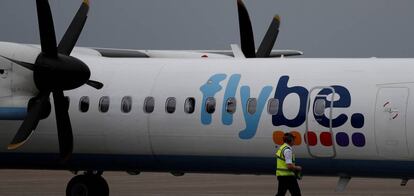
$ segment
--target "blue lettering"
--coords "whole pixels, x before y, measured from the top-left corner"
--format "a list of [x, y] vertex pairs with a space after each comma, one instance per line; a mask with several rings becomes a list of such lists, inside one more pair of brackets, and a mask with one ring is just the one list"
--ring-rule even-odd
[[227, 75], [225, 74], [215, 74], [217, 75], [213, 75], [207, 82], [207, 83], [200, 87], [201, 92], [203, 93], [203, 97], [201, 113], [201, 120], [202, 124], [206, 125], [211, 124], [212, 120], [212, 115], [208, 113], [207, 112], [205, 109], [206, 101], [208, 97], [214, 97], [216, 93], [220, 91], [222, 88], [222, 87], [219, 83], [224, 80], [226, 79]]
[[232, 97], [236, 97], [235, 96], [241, 77], [241, 75], [239, 74], [235, 74], [231, 76], [227, 85], [223, 100], [222, 111], [222, 123], [225, 125], [231, 125], [233, 122], [233, 115], [229, 113], [226, 111], [227, 105], [227, 100]]
[[[279, 100], [279, 112], [275, 115], [272, 116], [272, 122], [274, 126], [280, 126], [284, 125], [290, 127], [298, 127], [304, 123], [306, 118], [306, 113], [307, 97], [309, 93], [307, 89], [303, 87], [299, 86], [288, 87], [288, 84], [289, 76], [282, 76], [279, 80], [275, 94], [274, 98]], [[288, 95], [293, 93], [299, 95], [300, 102], [300, 106], [299, 111], [297, 115], [294, 119], [290, 119], [292, 120], [286, 118], [283, 112], [283, 104], [285, 99]]]
[[253, 114], [248, 113], [247, 108], [247, 102], [250, 97], [250, 88], [247, 86], [242, 86], [240, 90], [242, 106], [243, 108], [243, 112], [246, 123], [246, 129], [242, 130], [239, 134], [240, 139], [250, 139], [254, 137], [257, 131], [258, 126], [259, 122], [260, 119], [267, 100], [271, 93], [273, 89], [273, 87], [269, 86], [267, 86], [262, 89], [260, 94], [257, 100], [257, 108], [255, 113]]
[[[333, 108], [346, 108], [350, 107], [351, 103], [351, 96], [349, 92], [345, 87], [341, 86], [331, 86], [334, 88], [336, 96], [340, 95], [339, 96], [339, 100], [333, 102]], [[332, 127], [334, 128], [339, 127], [343, 125], [347, 122], [348, 118], [348, 116], [344, 114], [340, 114], [337, 118], [333, 119], [332, 120]], [[329, 128], [329, 118], [324, 114], [323, 116], [319, 117], [317, 122], [321, 125]], [[317, 94], [319, 95], [323, 95], [327, 96], [331, 94], [333, 92], [329, 89], [323, 89]], [[326, 108], [329, 108], [331, 104], [331, 101], [329, 101], [325, 98], [324, 97], [326, 104]], [[314, 113], [315, 119], [317, 118]]]
[[[272, 115], [272, 124], [275, 126], [286, 126], [292, 128], [302, 126], [306, 119], [306, 107], [307, 107], [309, 91], [304, 86], [288, 86], [289, 80], [289, 76], [286, 75], [279, 78], [275, 92], [274, 98], [279, 100], [279, 110], [276, 115]], [[248, 101], [251, 96], [251, 90], [249, 86], [241, 86], [240, 91], [242, 110], [246, 127], [239, 132], [239, 138], [246, 140], [251, 139], [256, 135], [260, 120], [268, 99], [272, 92], [273, 86], [266, 86], [262, 88], [257, 99], [256, 112], [251, 115], [248, 111]], [[200, 89], [203, 95], [201, 107], [201, 121], [203, 125], [208, 125], [212, 123], [212, 114], [209, 114], [205, 109], [207, 98], [214, 97], [217, 93], [223, 89], [221, 83], [227, 79], [227, 74], [214, 74]], [[328, 109], [332, 103], [333, 108], [349, 108], [351, 105], [351, 95], [347, 88], [337, 85], [331, 87], [335, 90], [335, 97], [338, 96], [337, 100], [331, 100], [327, 97], [332, 94], [332, 90], [326, 88], [321, 90], [317, 95], [315, 99], [323, 99]], [[228, 80], [224, 94], [222, 106], [222, 113], [221, 120], [224, 125], [232, 125], [234, 120], [233, 114], [227, 113], [227, 99], [235, 97], [241, 80], [241, 74], [232, 74]], [[296, 116], [292, 119], [287, 119], [283, 111], [283, 107], [285, 99], [291, 94], [299, 96], [299, 110]], [[364, 116], [360, 113], [352, 114], [351, 123], [354, 128], [362, 128], [364, 125]], [[345, 124], [348, 120], [348, 116], [342, 113], [332, 119], [332, 128], [336, 128]], [[330, 119], [326, 115], [318, 116], [313, 115], [320, 125], [329, 128], [330, 124]]]

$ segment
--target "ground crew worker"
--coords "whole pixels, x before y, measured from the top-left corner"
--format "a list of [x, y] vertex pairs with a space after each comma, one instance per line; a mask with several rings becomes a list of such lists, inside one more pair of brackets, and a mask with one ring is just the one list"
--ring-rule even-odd
[[294, 145], [294, 136], [290, 133], [285, 133], [283, 138], [284, 144], [277, 149], [276, 156], [277, 161], [276, 170], [276, 175], [279, 182], [278, 188], [278, 192], [276, 196], [284, 196], [288, 189], [292, 196], [301, 196], [300, 189], [297, 180], [298, 175], [302, 169], [300, 166], [295, 166], [295, 156], [292, 150], [292, 146]]

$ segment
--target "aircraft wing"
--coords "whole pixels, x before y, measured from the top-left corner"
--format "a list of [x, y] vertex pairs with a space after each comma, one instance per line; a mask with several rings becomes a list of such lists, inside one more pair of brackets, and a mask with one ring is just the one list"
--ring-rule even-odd
[[[270, 56], [268, 57], [273, 58], [278, 58], [284, 56], [286, 57], [291, 56], [298, 56], [303, 55], [303, 53], [302, 51], [294, 50], [272, 50]], [[234, 57], [233, 52], [232, 50], [198, 50], [198, 52], [205, 53], [221, 54], [224, 55], [230, 56]]]
[[[76, 54], [84, 55], [101, 56], [111, 58], [233, 58], [235, 53], [231, 50], [143, 50], [125, 49], [103, 48], [93, 48], [79, 47], [75, 47], [73, 51]], [[293, 50], [272, 50], [269, 58], [278, 58], [283, 57], [298, 56], [303, 55], [303, 51]], [[40, 48], [40, 46], [36, 45], [31, 45], [29, 46]]]
[[[97, 51], [104, 57], [119, 58], [208, 58], [231, 58], [235, 56], [232, 50], [136, 50], [120, 49], [98, 48], [92, 48]], [[276, 58], [292, 56], [298, 56], [303, 55], [303, 52], [296, 50], [272, 50], [271, 54], [270, 54], [269, 58]]]

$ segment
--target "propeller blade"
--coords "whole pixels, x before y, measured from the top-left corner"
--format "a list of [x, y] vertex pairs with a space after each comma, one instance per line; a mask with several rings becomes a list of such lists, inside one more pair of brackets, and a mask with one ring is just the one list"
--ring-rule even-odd
[[250, 18], [247, 10], [242, 0], [237, 0], [238, 9], [239, 25], [240, 31], [241, 47], [243, 52], [247, 59], [248, 58], [255, 58], [256, 56], [254, 38], [252, 26]]
[[25, 142], [29, 139], [33, 132], [36, 128], [43, 114], [47, 108], [47, 104], [49, 96], [49, 93], [43, 93], [45, 94], [40, 94], [36, 97], [32, 99], [31, 98], [30, 108], [28, 108], [28, 113], [22, 124], [19, 129], [11, 143], [7, 146], [9, 150], [13, 150], [18, 148], [25, 144]]
[[50, 6], [48, 0], [36, 0], [37, 10], [38, 19], [40, 35], [41, 44], [42, 52], [43, 52], [45, 56], [52, 57], [57, 57], [57, 49], [56, 45], [57, 45], [53, 20], [51, 11]]
[[69, 56], [76, 44], [86, 22], [89, 9], [89, 2], [88, 0], [84, 0], [78, 11], [67, 30], [59, 44], [58, 48], [58, 52]]
[[101, 84], [103, 83], [97, 81], [89, 80], [86, 84], [90, 86], [99, 90], [103, 88], [104, 84]]
[[260, 58], [264, 58], [269, 57], [276, 41], [279, 33], [280, 21], [280, 16], [276, 15], [273, 19], [265, 36], [262, 41], [260, 46], [257, 52], [256, 56]]
[[59, 91], [57, 92], [53, 92], [54, 103], [55, 107], [56, 118], [58, 137], [59, 142], [60, 156], [61, 160], [65, 161], [68, 160], [72, 153], [73, 149], [73, 137], [71, 124], [68, 112], [69, 107], [69, 103], [68, 101], [64, 96], [64, 95], [63, 91]]
[[34, 66], [36, 65], [33, 64], [24, 62], [15, 60], [13, 59], [8, 58], [4, 56], [0, 55], [1, 57], [6, 59], [12, 62], [28, 69], [33, 71], [34, 70]]

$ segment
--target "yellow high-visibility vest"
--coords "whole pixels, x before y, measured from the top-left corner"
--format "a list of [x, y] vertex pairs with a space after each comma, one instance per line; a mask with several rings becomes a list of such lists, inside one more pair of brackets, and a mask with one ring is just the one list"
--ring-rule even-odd
[[[289, 170], [285, 161], [284, 151], [287, 149], [291, 149], [286, 143], [279, 147], [279, 148], [276, 153], [276, 160], [277, 158], [276, 167], [276, 175], [279, 176], [295, 176], [295, 173], [291, 170]], [[295, 163], [295, 156], [292, 151], [292, 162]]]

